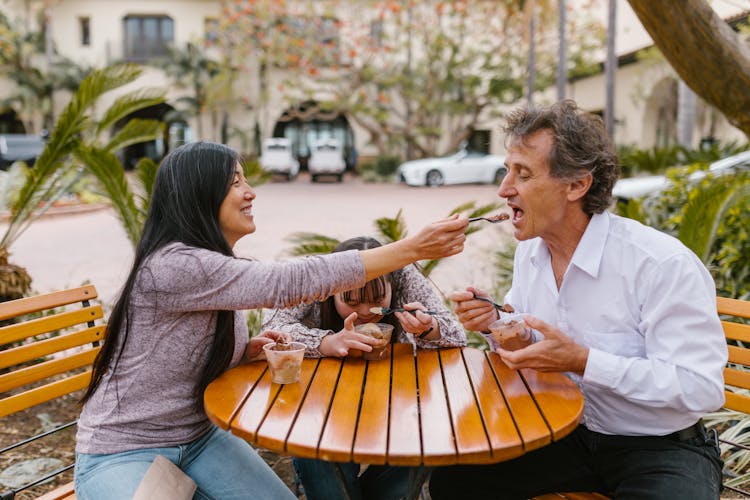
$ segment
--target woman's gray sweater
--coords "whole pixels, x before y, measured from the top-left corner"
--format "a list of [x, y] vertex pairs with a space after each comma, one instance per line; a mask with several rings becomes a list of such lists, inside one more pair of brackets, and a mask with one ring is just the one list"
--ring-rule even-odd
[[243, 357], [248, 340], [248, 329], [242, 309], [287, 307], [303, 302], [321, 300], [333, 293], [361, 286], [365, 283], [364, 267], [358, 251], [352, 251], [271, 263], [225, 256], [213, 251], [172, 243], [152, 254], [139, 269], [130, 301], [128, 335], [124, 347], [122, 331], [116, 353], [122, 352], [116, 370], [112, 370], [117, 354], [97, 389], [84, 406], [78, 425], [77, 453], [107, 454], [142, 448], [165, 447], [189, 443], [209, 430], [210, 424], [195, 393], [195, 388], [206, 364], [215, 333], [217, 310], [235, 310], [235, 343], [231, 366], [238, 364]]

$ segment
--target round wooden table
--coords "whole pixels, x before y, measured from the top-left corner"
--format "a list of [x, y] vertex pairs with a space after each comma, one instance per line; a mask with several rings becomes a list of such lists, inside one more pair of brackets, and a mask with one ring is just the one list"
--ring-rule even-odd
[[412, 345], [395, 344], [390, 359], [377, 361], [343, 358], [304, 359], [300, 382], [284, 385], [272, 384], [265, 361], [243, 364], [227, 371], [208, 386], [204, 394], [205, 411], [214, 423], [255, 445], [282, 454], [340, 462], [376, 464], [437, 466], [464, 463], [493, 463], [510, 459], [560, 439], [575, 429], [583, 411], [583, 397], [575, 384], [562, 374], [509, 369], [496, 354], [472, 348], [412, 351]]

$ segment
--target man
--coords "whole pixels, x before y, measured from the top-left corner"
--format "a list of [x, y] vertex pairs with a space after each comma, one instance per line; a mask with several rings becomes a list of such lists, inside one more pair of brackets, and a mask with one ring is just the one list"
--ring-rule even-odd
[[[520, 350], [495, 349], [509, 367], [565, 372], [578, 384], [586, 399], [581, 424], [569, 437], [510, 461], [491, 465], [469, 465], [436, 469], [429, 484], [433, 500], [452, 498], [518, 499], [555, 491], [596, 491], [619, 498], [656, 499], [718, 499], [721, 486], [721, 463], [715, 439], [708, 435], [700, 420], [703, 415], [720, 407], [724, 402], [722, 370], [727, 360], [726, 344], [716, 311], [714, 282], [698, 258], [676, 239], [639, 223], [607, 212], [619, 167], [599, 118], [581, 112], [571, 100], [543, 108], [522, 108], [511, 113], [506, 128], [508, 135], [507, 174], [497, 192], [512, 210], [513, 233], [520, 242], [516, 252], [512, 287], [505, 298], [509, 309], [528, 314], [525, 322], [536, 331]], [[485, 332], [498, 315], [494, 307], [473, 297], [484, 292], [471, 288], [452, 294], [458, 316], [467, 329]]]

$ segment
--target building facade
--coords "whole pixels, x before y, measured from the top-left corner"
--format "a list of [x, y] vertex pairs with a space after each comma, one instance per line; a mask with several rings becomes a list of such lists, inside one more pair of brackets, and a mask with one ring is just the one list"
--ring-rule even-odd
[[[246, 70], [234, 83], [243, 97], [220, 114], [209, 110], [196, 116], [180, 112], [180, 102], [191, 95], [191, 89], [175, 84], [155, 61], [169, 55], [169, 47], [201, 46], [212, 57], [219, 59], [222, 55], [214, 45], [226, 2], [218, 0], [0, 0], [0, 9], [15, 26], [50, 33], [56, 53], [84, 67], [101, 67], [114, 62], [127, 61], [144, 65], [143, 75], [124, 91], [137, 87], [159, 87], [168, 89], [166, 103], [139, 113], [138, 117], [159, 119], [168, 123], [164, 140], [140, 146], [129, 152], [132, 162], [144, 155], [158, 158], [180, 143], [196, 139], [223, 140], [245, 153], [255, 154], [261, 138], [284, 135], [294, 141], [297, 156], [304, 160], [309, 153], [309, 144], [317, 138], [334, 137], [344, 143], [351, 168], [358, 154], [360, 158], [376, 155], [369, 132], [345, 114], [304, 116], [305, 102], [291, 110], [289, 100], [283, 90], [284, 68], [263, 67], [264, 80], [259, 78], [260, 62], [248, 60]], [[653, 44], [625, 0], [618, 0], [617, 45], [620, 62], [616, 75], [615, 114], [615, 141], [619, 144], [634, 144], [643, 148], [677, 142], [678, 101], [685, 90], [665, 61], [644, 60], [636, 54]], [[689, 143], [694, 147], [707, 138], [722, 140], [745, 140], [744, 136], [712, 109], [694, 100], [694, 119]], [[604, 71], [586, 78], [568, 82], [566, 96], [574, 99], [585, 109], [601, 114], [605, 100]], [[489, 153], [502, 153], [501, 110], [486, 110], [476, 137]], [[40, 130], [20, 130], [18, 118], [11, 109], [0, 110], [0, 132], [17, 131], [36, 134]], [[724, 18], [739, 19], [741, 12], [733, 2], [719, 2], [712, 4]], [[334, 16], [344, 18], [360, 14], [352, 2], [342, 2]], [[14, 93], [14, 85], [0, 75], [0, 98]], [[534, 95], [534, 102], [551, 102], [555, 97], [555, 88]], [[69, 93], [57, 92], [54, 106], [59, 110], [66, 104]], [[108, 94], [101, 107], [105, 109], [117, 96]], [[46, 14], [46, 24], [38, 19], [39, 12]], [[607, 20], [603, 4], [601, 18]]]

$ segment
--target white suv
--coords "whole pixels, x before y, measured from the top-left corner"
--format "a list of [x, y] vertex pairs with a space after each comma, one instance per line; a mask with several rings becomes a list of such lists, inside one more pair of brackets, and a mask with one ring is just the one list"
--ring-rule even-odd
[[274, 174], [278, 174], [285, 175], [290, 181], [296, 177], [299, 171], [299, 163], [294, 157], [292, 150], [292, 145], [290, 140], [286, 138], [270, 138], [264, 140], [260, 162], [261, 167], [265, 170]]
[[344, 158], [342, 143], [335, 139], [328, 138], [314, 141], [311, 148], [311, 152], [308, 164], [308, 169], [311, 175], [312, 182], [316, 182], [319, 175], [336, 175], [338, 182], [342, 181], [346, 165]]

